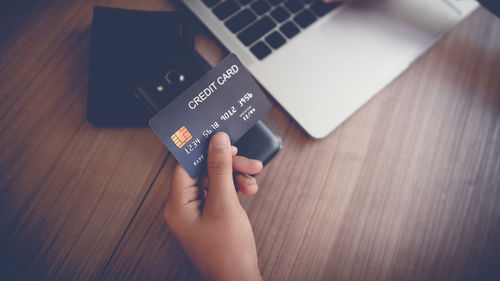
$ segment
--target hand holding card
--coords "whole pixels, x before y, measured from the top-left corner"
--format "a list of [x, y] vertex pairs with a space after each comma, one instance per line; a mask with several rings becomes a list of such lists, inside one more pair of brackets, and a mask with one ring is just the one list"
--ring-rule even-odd
[[[207, 182], [203, 184], [203, 177], [199, 180], [191, 178], [178, 163], [174, 171], [170, 190], [165, 207], [164, 216], [170, 230], [177, 238], [192, 263], [197, 269], [204, 280], [249, 280], [262, 281], [259, 269], [255, 241], [249, 219], [238, 198], [234, 182], [233, 174], [235, 162], [229, 138], [226, 134], [220, 132], [213, 135], [209, 145], [207, 165]], [[254, 182], [255, 194], [257, 186]]]
[[199, 176], [206, 162], [206, 154], [210, 138], [216, 131], [224, 131], [229, 135], [232, 143], [236, 142], [248, 130], [271, 108], [270, 102], [255, 81], [236, 56], [232, 53], [210, 71], [203, 76], [182, 94], [151, 119], [149, 123], [151, 127], [175, 157], [183, 166], [192, 178]]

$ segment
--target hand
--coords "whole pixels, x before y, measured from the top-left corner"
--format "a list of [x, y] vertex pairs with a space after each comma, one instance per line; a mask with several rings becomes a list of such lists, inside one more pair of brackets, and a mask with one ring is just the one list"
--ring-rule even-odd
[[[254, 177], [250, 176], [251, 175], [257, 174], [262, 170], [263, 166], [261, 161], [251, 159], [241, 156], [236, 156], [237, 152], [237, 147], [231, 146], [231, 152], [233, 157], [232, 159], [233, 173], [237, 190], [246, 195], [254, 195], [258, 190], [258, 186]], [[198, 182], [198, 186], [202, 189], [208, 189], [208, 175], [206, 170], [202, 174]]]
[[[181, 244], [190, 260], [205, 280], [262, 280], [258, 266], [258, 260], [254, 238], [251, 226], [247, 216], [239, 201], [233, 179], [233, 170], [249, 174], [257, 174], [262, 168], [262, 162], [237, 156], [226, 133], [219, 132], [213, 136], [209, 145], [207, 164], [208, 175], [201, 177], [199, 181], [190, 177], [182, 166], [178, 164], [175, 169], [170, 191], [164, 212], [164, 216], [168, 225]], [[243, 175], [236, 175], [236, 181], [239, 188], [243, 193], [250, 194], [257, 192], [258, 188], [254, 178]]]

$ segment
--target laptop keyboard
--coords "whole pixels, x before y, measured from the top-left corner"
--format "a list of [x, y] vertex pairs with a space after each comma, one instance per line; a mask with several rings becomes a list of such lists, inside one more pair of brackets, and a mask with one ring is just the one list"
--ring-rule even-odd
[[326, 4], [319, 0], [211, 0], [201, 0], [213, 13], [219, 20], [223, 21], [225, 26], [246, 46], [260, 61], [273, 52], [283, 46], [289, 40], [316, 21], [318, 18], [323, 16], [340, 5], [340, 3], [334, 3]]

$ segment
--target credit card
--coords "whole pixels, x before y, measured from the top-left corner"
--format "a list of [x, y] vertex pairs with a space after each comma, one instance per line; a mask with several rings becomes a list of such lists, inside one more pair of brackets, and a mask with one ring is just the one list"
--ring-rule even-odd
[[149, 124], [169, 150], [185, 169], [192, 178], [198, 177], [206, 166], [206, 162], [208, 146], [211, 136], [218, 131], [224, 131], [230, 136], [231, 143], [235, 143], [242, 136], [271, 108], [271, 103], [253, 78], [235, 54], [230, 54], [162, 110], [150, 119]]

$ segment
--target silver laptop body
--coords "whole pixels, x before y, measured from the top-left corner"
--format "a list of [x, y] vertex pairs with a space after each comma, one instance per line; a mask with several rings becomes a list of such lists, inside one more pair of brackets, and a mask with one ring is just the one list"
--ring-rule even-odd
[[[317, 19], [291, 39], [286, 38], [286, 43], [275, 50], [260, 60], [250, 50], [251, 46], [245, 46], [238, 37], [238, 33], [232, 33], [224, 24], [237, 12], [221, 22], [211, 10], [226, 0], [209, 9], [201, 0], [183, 0], [184, 4], [197, 16], [228, 49], [236, 54], [259, 82], [301, 126], [313, 138], [324, 138], [340, 124], [395, 78], [448, 31], [477, 8], [478, 4], [474, 1], [460, 0], [387, 0], [355, 1], [343, 4]], [[239, 11], [250, 9], [253, 2], [242, 6]], [[281, 32], [279, 28], [286, 22], [276, 23], [277, 27], [272, 30]], [[269, 13], [257, 16], [257, 20], [265, 16], [270, 17]], [[311, 4], [306, 4], [303, 9], [308, 9]], [[264, 38], [257, 41], [267, 42]], [[293, 15], [289, 20], [293, 22]], [[286, 9], [284, 4], [279, 5]]]

